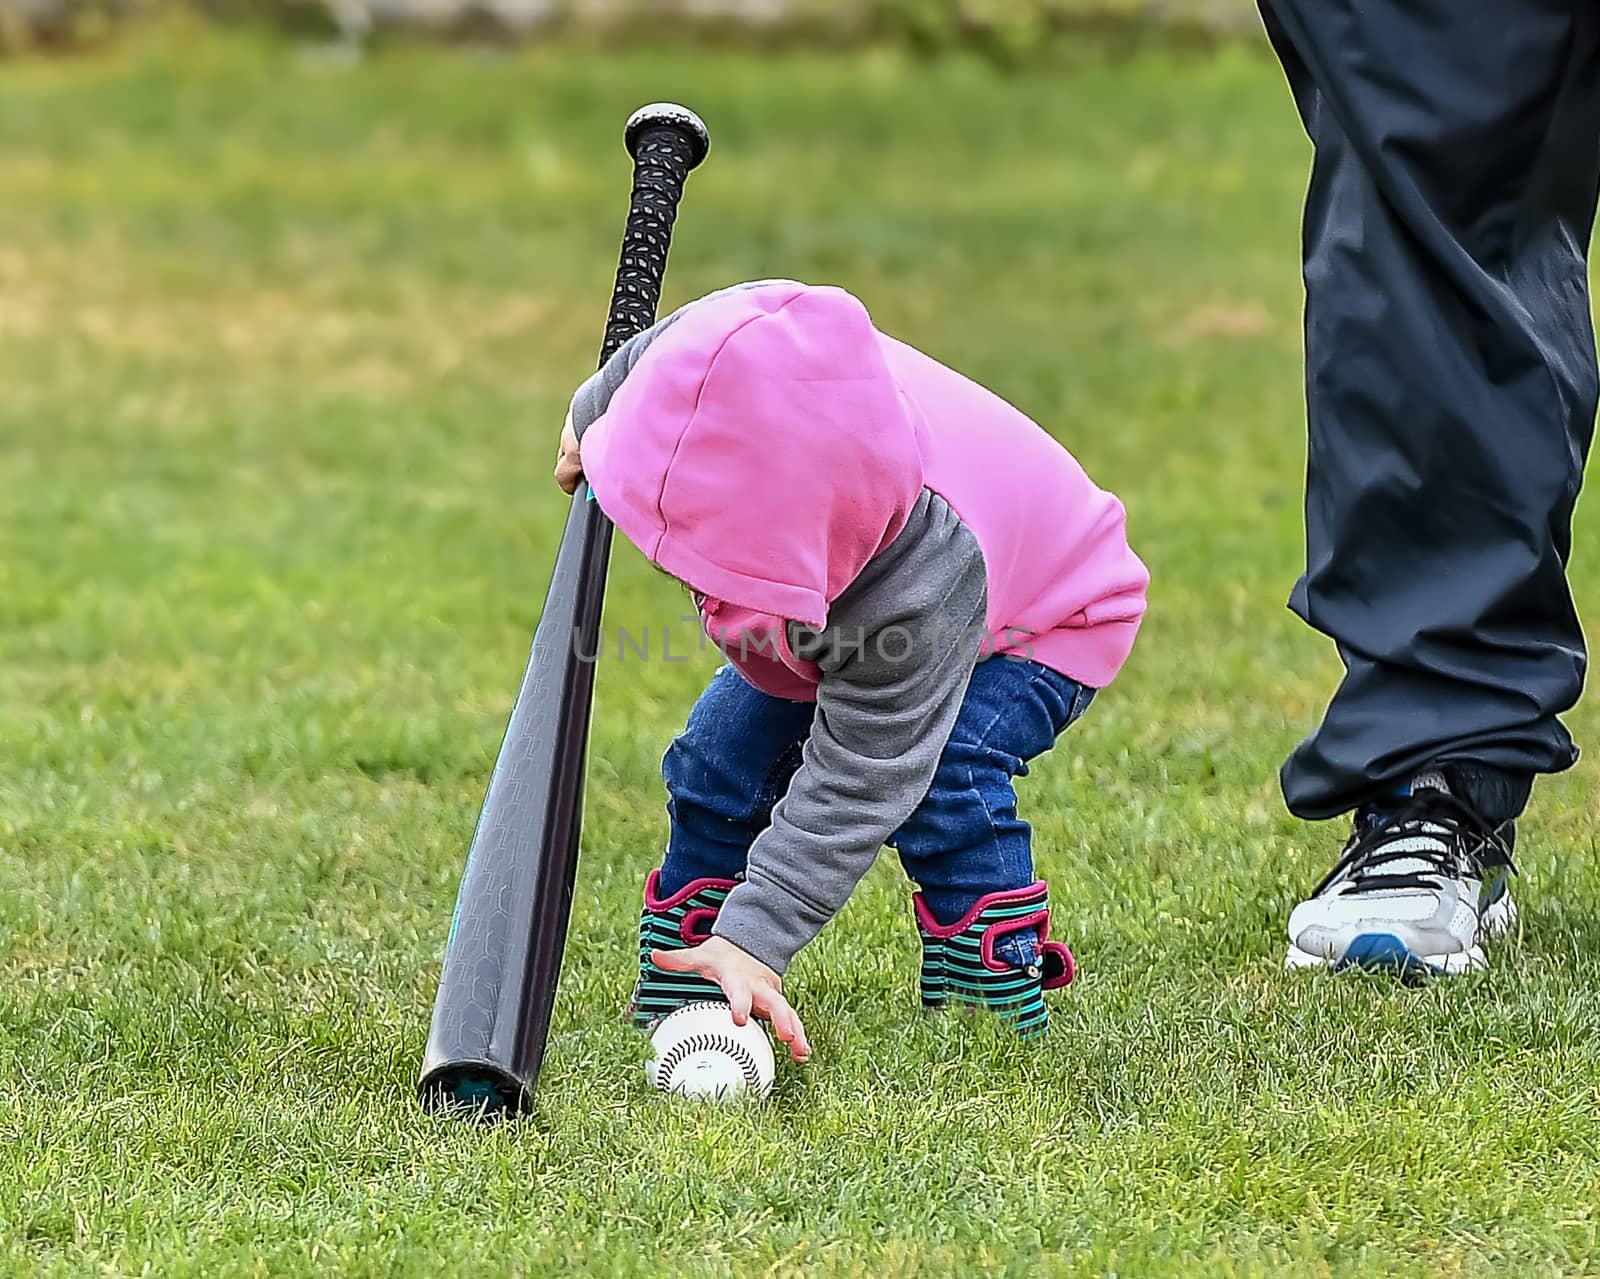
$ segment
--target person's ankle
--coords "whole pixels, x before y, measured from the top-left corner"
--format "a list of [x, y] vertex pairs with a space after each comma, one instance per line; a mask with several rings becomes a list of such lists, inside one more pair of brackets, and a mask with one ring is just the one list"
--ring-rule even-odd
[[1381, 820], [1401, 808], [1420, 783], [1425, 786], [1430, 775], [1442, 777], [1450, 792], [1468, 804], [1478, 815], [1496, 829], [1515, 821], [1522, 813], [1530, 797], [1533, 778], [1532, 774], [1512, 772], [1473, 761], [1430, 762], [1388, 793], [1376, 796], [1362, 805], [1358, 811], [1358, 821]]
[[1452, 791], [1463, 799], [1484, 819], [1497, 828], [1515, 820], [1522, 814], [1530, 798], [1533, 779], [1533, 774], [1514, 772], [1471, 761], [1453, 761], [1436, 766], [1444, 775]]

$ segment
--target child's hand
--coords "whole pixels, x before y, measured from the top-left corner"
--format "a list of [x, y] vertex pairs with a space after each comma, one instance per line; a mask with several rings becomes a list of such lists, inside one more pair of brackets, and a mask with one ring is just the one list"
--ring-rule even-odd
[[580, 452], [580, 443], [568, 412], [561, 435], [558, 459], [554, 473], [556, 481], [562, 490], [569, 495], [573, 494], [583, 475]]
[[697, 946], [671, 951], [653, 950], [652, 962], [665, 971], [696, 974], [719, 984], [728, 999], [735, 1024], [744, 1025], [752, 1012], [769, 1020], [778, 1039], [787, 1045], [794, 1061], [801, 1064], [809, 1059], [811, 1052], [801, 1021], [782, 993], [782, 980], [775, 971], [724, 938], [714, 936]]

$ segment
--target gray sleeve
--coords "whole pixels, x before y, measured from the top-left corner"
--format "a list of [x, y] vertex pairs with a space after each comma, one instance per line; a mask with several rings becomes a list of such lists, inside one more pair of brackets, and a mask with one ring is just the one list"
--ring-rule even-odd
[[779, 280], [761, 280], [745, 282], [718, 290], [680, 308], [624, 343], [603, 366], [580, 385], [571, 402], [570, 415], [580, 443], [585, 432], [607, 409], [612, 398], [653, 341], [698, 302], [769, 284], [786, 282]]
[[835, 602], [821, 633], [790, 624], [791, 643], [798, 655], [817, 661], [822, 671], [815, 718], [800, 767], [749, 854], [746, 880], [730, 893], [712, 930], [781, 973], [843, 905], [882, 847], [926, 795], [978, 658], [987, 601], [985, 563], [976, 539], [943, 500], [925, 491], [905, 529]]

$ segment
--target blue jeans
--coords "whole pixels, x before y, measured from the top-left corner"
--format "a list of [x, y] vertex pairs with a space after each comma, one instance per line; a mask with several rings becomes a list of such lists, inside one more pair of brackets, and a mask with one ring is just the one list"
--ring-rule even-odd
[[[1096, 692], [1036, 662], [997, 656], [977, 665], [927, 795], [888, 843], [897, 849], [906, 873], [919, 885], [936, 920], [952, 924], [987, 893], [1025, 887], [1034, 882], [1030, 827], [1018, 817], [1013, 778], [1027, 774], [1027, 762], [1050, 748], [1058, 736], [1085, 711]], [[662, 762], [672, 828], [658, 890], [668, 896], [697, 878], [734, 878], [743, 874], [750, 845], [770, 823], [772, 808], [788, 788], [812, 725], [815, 705], [777, 699], [751, 686], [729, 665], [718, 670], [692, 710], [685, 731], [675, 739]]]

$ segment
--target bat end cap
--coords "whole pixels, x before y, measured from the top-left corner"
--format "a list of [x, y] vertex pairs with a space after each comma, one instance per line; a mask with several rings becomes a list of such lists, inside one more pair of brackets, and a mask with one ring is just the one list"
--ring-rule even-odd
[[513, 1118], [532, 1109], [532, 1098], [527, 1088], [511, 1074], [488, 1063], [458, 1063], [440, 1067], [428, 1073], [419, 1084], [419, 1097], [427, 1110], [444, 1116], [474, 1119], [487, 1123]]
[[675, 103], [659, 102], [642, 107], [629, 118], [625, 130], [625, 143], [630, 156], [637, 159], [637, 148], [645, 130], [663, 126], [677, 129], [689, 140], [691, 148], [691, 168], [699, 165], [708, 152], [710, 144], [709, 130], [699, 116], [688, 108]]

